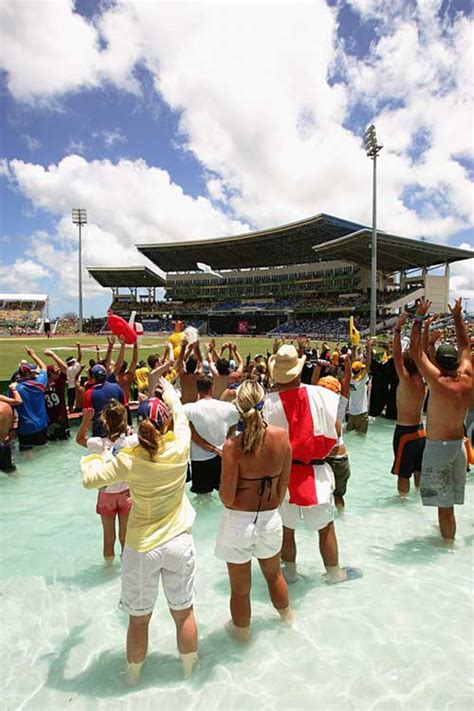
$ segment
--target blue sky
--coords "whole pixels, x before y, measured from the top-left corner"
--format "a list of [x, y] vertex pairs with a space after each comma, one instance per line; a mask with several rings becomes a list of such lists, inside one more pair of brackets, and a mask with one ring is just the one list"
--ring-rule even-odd
[[[300, 3], [210, 4], [68, 1], [42, 3], [25, 1], [2, 4], [1, 171], [0, 291], [34, 291], [50, 293], [53, 315], [77, 309], [77, 234], [70, 221], [71, 207], [86, 207], [90, 221], [84, 234], [84, 264], [122, 265], [146, 262], [132, 246], [136, 243], [202, 238], [273, 226], [323, 212], [366, 224], [370, 221], [370, 161], [365, 157], [360, 136], [367, 124], [373, 121], [384, 145], [379, 164], [379, 225], [383, 230], [455, 245], [473, 245], [471, 200], [473, 163], [469, 90], [472, 22], [468, 2], [421, 2], [362, 0]], [[111, 296], [85, 276], [85, 313], [104, 314]], [[453, 289], [473, 299], [471, 264], [453, 267]]]

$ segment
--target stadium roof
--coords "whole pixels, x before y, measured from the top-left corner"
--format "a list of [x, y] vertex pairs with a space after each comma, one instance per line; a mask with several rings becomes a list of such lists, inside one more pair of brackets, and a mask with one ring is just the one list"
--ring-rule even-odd
[[228, 237], [192, 241], [137, 245], [137, 249], [163, 270], [167, 272], [178, 271], [197, 271], [197, 262], [207, 263], [214, 269], [229, 269], [280, 266], [314, 262], [313, 245], [333, 240], [363, 227], [364, 226], [324, 214], [319, 214], [310, 218], [275, 228]]
[[87, 267], [89, 273], [102, 287], [158, 287], [163, 286], [167, 283], [160, 275], [145, 266], [138, 266], [136, 267]]
[[47, 294], [41, 294], [21, 293], [17, 294], [11, 293], [0, 293], [0, 301], [8, 301], [15, 302], [13, 301], [40, 302], [45, 301], [49, 298]]
[[[387, 274], [398, 271], [427, 267], [449, 263], [474, 257], [474, 252], [424, 241], [411, 239], [382, 232], [377, 232], [377, 257], [378, 269]], [[371, 240], [372, 232], [368, 229], [362, 229], [352, 233], [313, 247], [313, 252], [318, 258], [340, 260], [355, 263], [371, 269]]]

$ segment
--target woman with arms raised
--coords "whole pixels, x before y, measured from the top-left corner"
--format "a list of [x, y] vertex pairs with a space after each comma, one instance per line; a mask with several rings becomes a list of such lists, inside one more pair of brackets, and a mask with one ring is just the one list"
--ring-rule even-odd
[[262, 417], [265, 392], [258, 382], [246, 379], [237, 390], [236, 405], [240, 413], [244, 429], [237, 437], [227, 440], [223, 446], [220, 497], [226, 507], [221, 522], [216, 545], [216, 556], [227, 563], [231, 589], [230, 609], [232, 620], [227, 629], [241, 640], [249, 640], [251, 610], [250, 606], [251, 566], [252, 557], [256, 557], [267, 583], [271, 600], [283, 620], [291, 621], [287, 586], [280, 569], [280, 553], [282, 542], [282, 523], [278, 508], [285, 496], [291, 465], [291, 448], [287, 432], [279, 427], [267, 426]]
[[116, 481], [126, 481], [129, 485], [132, 501], [122, 562], [122, 585], [120, 607], [130, 615], [127, 637], [127, 680], [131, 685], [138, 682], [148, 646], [148, 629], [158, 593], [158, 584], [161, 576], [164, 593], [177, 630], [177, 643], [181, 658], [185, 677], [189, 676], [197, 658], [197, 630], [193, 610], [195, 564], [196, 558], [191, 529], [195, 513], [184, 492], [190, 445], [190, 427], [175, 389], [162, 377], [159, 383], [163, 391], [163, 400], [157, 397], [143, 402], [139, 409], [138, 446], [122, 449], [116, 457], [107, 462], [103, 456], [93, 455], [82, 458], [83, 485], [87, 488], [98, 488]]

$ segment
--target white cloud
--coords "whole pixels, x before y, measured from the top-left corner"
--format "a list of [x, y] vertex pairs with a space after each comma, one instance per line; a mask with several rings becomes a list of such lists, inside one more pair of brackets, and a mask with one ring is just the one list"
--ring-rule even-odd
[[85, 143], [81, 140], [76, 140], [71, 138], [64, 152], [68, 155], [72, 155], [76, 154], [83, 155], [86, 151], [87, 147]]
[[24, 137], [29, 151], [31, 152], [35, 152], [36, 151], [41, 147], [41, 143], [37, 138], [33, 137], [28, 134], [27, 133]]
[[105, 145], [109, 148], [113, 147], [116, 144], [123, 144], [127, 142], [126, 136], [117, 128], [111, 130], [103, 130], [102, 135]]
[[6, 265], [0, 266], [0, 291], [25, 292], [23, 291], [33, 292], [39, 290], [39, 282], [49, 276], [46, 268], [31, 259], [16, 259], [13, 263]]
[[458, 246], [462, 249], [473, 251], [473, 258], [460, 262], [455, 263], [451, 266], [450, 273], [450, 300], [452, 304], [455, 298], [462, 296], [464, 303], [468, 308], [471, 313], [474, 309], [474, 248], [473, 244], [463, 243]]

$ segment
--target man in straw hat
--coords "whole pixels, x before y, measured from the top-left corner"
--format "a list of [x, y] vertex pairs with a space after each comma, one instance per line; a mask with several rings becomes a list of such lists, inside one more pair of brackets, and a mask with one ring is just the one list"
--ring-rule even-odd
[[423, 506], [437, 506], [439, 526], [443, 539], [454, 540], [456, 529], [454, 506], [463, 504], [466, 479], [466, 453], [464, 445], [464, 419], [472, 396], [473, 380], [473, 368], [471, 362], [469, 338], [462, 315], [462, 299], [457, 299], [453, 307], [449, 306], [454, 322], [458, 348], [443, 342], [435, 352], [435, 362], [431, 362], [422, 347], [421, 327], [427, 316], [431, 302], [422, 298], [418, 304], [411, 332], [410, 353], [422, 375], [428, 384], [430, 394], [427, 413], [426, 444], [423, 456], [421, 479], [421, 494]]
[[334, 474], [326, 460], [337, 441], [336, 423], [339, 398], [336, 394], [326, 389], [301, 383], [301, 373], [306, 357], [299, 358], [295, 346], [283, 345], [268, 361], [269, 376], [276, 386], [276, 390], [269, 394], [265, 402], [264, 417], [267, 422], [287, 429], [292, 447], [292, 465], [288, 488], [289, 498], [282, 503], [283, 535], [282, 558], [285, 578], [289, 582], [296, 582], [296, 559], [295, 528], [301, 517], [307, 529], [318, 532], [320, 550], [327, 573], [327, 582], [334, 583], [362, 576], [358, 568], [339, 568], [338, 547], [334, 524]]

